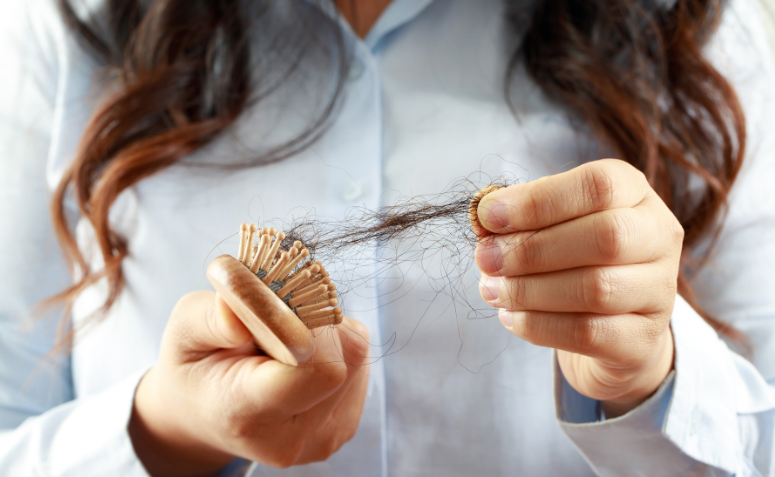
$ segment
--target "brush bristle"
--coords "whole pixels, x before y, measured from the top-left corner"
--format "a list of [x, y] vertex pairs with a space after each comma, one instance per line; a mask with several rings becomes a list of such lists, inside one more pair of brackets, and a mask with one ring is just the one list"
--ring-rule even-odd
[[310, 252], [300, 241], [296, 241], [285, 250], [280, 249], [287, 234], [272, 227], [259, 229], [256, 225], [243, 223], [240, 228], [240, 244], [237, 258], [275, 292], [294, 312], [309, 329], [327, 325], [340, 323], [342, 319], [342, 310], [337, 306], [339, 302], [335, 286], [321, 263], [310, 259]]

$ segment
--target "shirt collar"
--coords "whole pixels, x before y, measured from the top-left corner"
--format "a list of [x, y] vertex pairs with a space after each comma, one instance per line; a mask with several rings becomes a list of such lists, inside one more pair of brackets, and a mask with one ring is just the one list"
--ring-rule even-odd
[[416, 18], [428, 6], [435, 0], [393, 0], [388, 6], [371, 29], [365, 38], [364, 41], [369, 48], [373, 50], [377, 47], [381, 39], [393, 31]]
[[[393, 0], [382, 13], [363, 41], [373, 51], [382, 38], [398, 28], [408, 23], [418, 16], [427, 6], [431, 4], [435, 0]], [[333, 1], [307, 0], [302, 0], [317, 7], [327, 15], [332, 18], [337, 20], [345, 31], [354, 38], [358, 38], [352, 29], [349, 24], [339, 12]]]

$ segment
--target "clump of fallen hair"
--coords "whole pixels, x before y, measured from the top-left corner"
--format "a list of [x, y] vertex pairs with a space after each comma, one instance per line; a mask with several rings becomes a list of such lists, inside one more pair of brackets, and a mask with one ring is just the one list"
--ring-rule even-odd
[[518, 182], [502, 179], [482, 187], [467, 179], [459, 182], [444, 193], [428, 196], [407, 197], [399, 199], [396, 204], [375, 210], [359, 207], [353, 208], [343, 221], [322, 221], [308, 216], [294, 221], [288, 230], [284, 245], [287, 249], [294, 241], [301, 241], [316, 256], [323, 255], [327, 258], [334, 258], [345, 253], [350, 249], [367, 244], [384, 245], [392, 241], [404, 241], [423, 236], [432, 236], [442, 241], [450, 240], [475, 246], [479, 238], [490, 234], [478, 224], [477, 206], [485, 194]]
[[352, 207], [343, 220], [326, 220], [318, 218], [311, 212], [289, 221], [275, 220], [270, 221], [287, 232], [280, 249], [287, 250], [298, 240], [310, 251], [310, 260], [321, 261], [335, 277], [345, 311], [347, 292], [367, 283], [372, 279], [384, 277], [405, 264], [420, 266], [433, 291], [451, 297], [457, 310], [467, 309], [466, 315], [470, 318], [490, 318], [494, 312], [490, 307], [477, 309], [466, 296], [467, 286], [462, 278], [474, 267], [474, 249], [481, 238], [490, 233], [478, 225], [476, 209], [481, 198], [491, 191], [517, 183], [518, 179], [502, 177], [483, 183], [466, 178], [456, 182], [444, 192], [438, 194], [400, 198], [392, 205], [373, 210], [362, 207]]

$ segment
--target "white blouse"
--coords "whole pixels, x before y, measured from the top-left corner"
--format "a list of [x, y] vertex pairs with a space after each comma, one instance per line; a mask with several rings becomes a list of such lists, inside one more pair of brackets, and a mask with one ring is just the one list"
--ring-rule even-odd
[[[231, 172], [173, 166], [124, 192], [110, 214], [115, 229], [128, 239], [130, 255], [122, 264], [127, 285], [104, 321], [80, 329], [83, 319], [101, 303], [105, 287], [98, 285], [79, 296], [71, 322], [79, 333], [71, 355], [52, 361], [46, 357], [55, 341], [57, 314], [32, 322], [31, 306], [71, 283], [47, 214], [51, 193], [72, 157], [87, 121], [105, 91], [97, 68], [64, 27], [51, 0], [32, 0], [5, 4], [0, 36], [0, 389], [0, 476], [147, 476], [133, 449], [126, 430], [137, 380], [156, 362], [163, 328], [177, 298], [190, 291], [210, 288], [203, 271], [208, 261], [221, 253], [236, 253], [233, 235], [241, 222], [259, 220], [279, 227], [304, 214], [340, 219], [355, 207], [378, 208], [404, 197], [440, 193], [461, 177], [478, 180], [505, 175], [527, 181], [608, 155], [590, 135], [573, 127], [563, 110], [551, 103], [521, 71], [516, 78], [516, 118], [502, 96], [507, 47], [501, 0], [394, 0], [363, 42], [343, 24], [355, 55], [342, 106], [330, 129], [310, 148], [277, 164]], [[357, 285], [345, 295], [344, 311], [369, 327], [374, 362], [365, 410], [356, 437], [326, 462], [280, 470], [253, 464], [247, 473], [254, 476], [382, 476], [477, 475], [648, 476], [701, 475], [775, 476], [775, 276], [775, 136], [775, 67], [754, 0], [733, 0], [707, 54], [736, 87], [747, 116], [749, 135], [747, 162], [733, 190], [731, 208], [718, 246], [697, 287], [708, 308], [753, 339], [751, 362], [732, 352], [680, 297], [671, 320], [676, 346], [675, 370], [652, 398], [622, 418], [600, 420], [596, 403], [570, 389], [554, 363], [552, 351], [523, 342], [504, 330], [496, 318], [472, 319], [469, 310], [486, 308], [475, 285], [479, 275], [473, 266], [459, 278], [463, 295], [452, 298], [434, 288], [452, 256], [431, 256], [379, 272], [375, 260], [361, 257], [358, 282], [338, 269], [340, 281]], [[214, 161], [262, 149], [293, 132], [305, 116], [313, 93], [291, 80], [259, 107], [246, 113], [230, 132], [189, 159]], [[78, 239], [85, 254], [93, 248], [91, 227], [72, 210]], [[402, 244], [402, 253], [412, 253], [423, 243]], [[236, 462], [222, 475], [233, 475], [246, 463]]]

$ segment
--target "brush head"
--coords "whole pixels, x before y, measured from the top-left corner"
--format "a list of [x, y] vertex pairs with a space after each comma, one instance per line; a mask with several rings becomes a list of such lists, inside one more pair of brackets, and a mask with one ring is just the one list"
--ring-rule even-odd
[[[256, 280], [247, 280], [244, 273], [239, 274], [249, 286], [256, 286], [260, 283], [276, 294], [278, 299], [284, 304], [290, 313], [297, 315], [297, 323], [310, 329], [328, 324], [341, 322], [341, 309], [335, 307], [338, 302], [335, 287], [321, 262], [310, 260], [310, 252], [299, 239], [291, 243], [285, 243], [286, 234], [272, 227], [259, 229], [255, 224], [250, 225], [243, 223], [240, 227], [240, 249], [236, 259]], [[314, 309], [314, 321], [303, 320], [295, 310], [302, 308], [307, 315]], [[224, 260], [217, 260], [223, 266]], [[322, 318], [332, 318], [327, 321]]]
[[250, 331], [257, 347], [276, 360], [294, 366], [309, 360], [314, 352], [314, 341], [308, 328], [280, 298], [241, 262], [229, 255], [222, 255], [213, 260], [207, 270], [208, 279], [219, 295]]
[[290, 244], [284, 242], [287, 234], [272, 227], [260, 229], [255, 225], [241, 224], [240, 229], [240, 246], [237, 259], [226, 254], [216, 258], [208, 268], [207, 275], [217, 292], [251, 332], [258, 347], [277, 360], [294, 366], [309, 359], [314, 351], [314, 342], [309, 330], [323, 326], [340, 324], [343, 317], [335, 287], [322, 263], [310, 261], [310, 251], [298, 240]]

